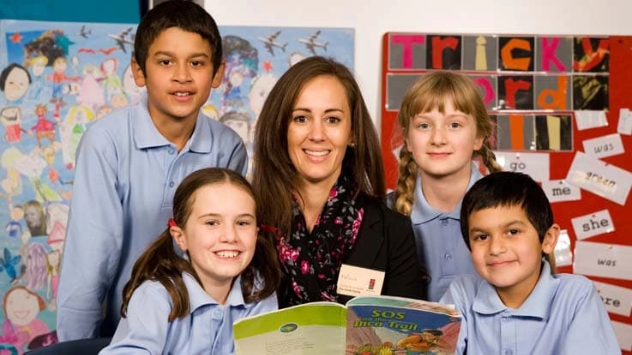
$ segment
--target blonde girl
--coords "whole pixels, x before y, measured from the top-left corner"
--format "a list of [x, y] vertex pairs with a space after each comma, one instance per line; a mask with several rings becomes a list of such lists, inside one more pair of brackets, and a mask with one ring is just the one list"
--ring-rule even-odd
[[400, 152], [399, 175], [394, 201], [396, 211], [411, 217], [420, 260], [426, 267], [429, 274], [428, 297], [429, 301], [438, 301], [448, 287], [453, 277], [460, 274], [475, 274], [469, 251], [462, 240], [459, 215], [462, 198], [473, 183], [482, 177], [477, 161], [481, 161], [490, 173], [501, 170], [490, 147], [489, 141], [494, 126], [489, 117], [478, 88], [470, 79], [463, 75], [451, 72], [438, 71], [424, 75], [411, 86], [404, 97], [398, 116], [398, 122], [403, 134], [405, 143]]

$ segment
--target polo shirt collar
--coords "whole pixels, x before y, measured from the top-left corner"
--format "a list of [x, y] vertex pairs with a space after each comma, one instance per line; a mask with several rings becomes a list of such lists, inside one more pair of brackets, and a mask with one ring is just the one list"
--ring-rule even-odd
[[[460, 214], [462, 199], [459, 202], [451, 212], [447, 213], [441, 212], [430, 206], [425, 197], [422, 190], [420, 173], [418, 174], [415, 186], [413, 208], [412, 207], [411, 219], [413, 224], [420, 224], [429, 222], [442, 216], [458, 220], [460, 219]], [[482, 178], [482, 175], [478, 169], [476, 163], [472, 162], [471, 165], [470, 178], [467, 190], [469, 190], [475, 182]]]
[[[153, 148], [172, 145], [157, 129], [149, 113], [147, 95], [144, 94], [134, 109], [132, 123], [134, 141], [139, 149]], [[200, 111], [196, 120], [196, 124], [192, 135], [183, 148], [182, 151], [191, 151], [201, 153], [210, 153], [213, 139], [211, 132], [209, 119], [204, 117]]]
[[216, 129], [212, 129], [211, 125], [214, 123], [221, 124], [221, 123], [213, 121], [205, 116], [199, 111], [194, 131], [191, 137], [183, 149], [188, 149], [193, 152], [200, 153], [210, 153], [213, 140], [213, 132], [219, 131]]
[[[559, 280], [551, 275], [551, 270], [548, 262], [543, 259], [540, 277], [534, 289], [520, 308], [515, 310], [510, 310], [512, 315], [516, 316], [531, 317], [542, 319], [548, 319], [551, 312], [551, 301], [559, 285]], [[473, 309], [476, 313], [489, 315], [498, 313], [509, 309], [502, 302], [495, 289], [490, 283], [483, 281], [480, 285], [473, 303]]]
[[158, 130], [154, 124], [149, 113], [147, 95], [143, 94], [138, 104], [133, 109], [131, 122], [133, 129], [133, 138], [138, 148], [142, 149], [158, 147], [169, 145], [171, 144]]
[[[206, 305], [219, 305], [219, 303], [206, 293], [202, 286], [197, 281], [193, 276], [187, 273], [183, 273], [182, 276], [188, 292], [189, 293], [190, 309], [190, 313], [192, 313], [199, 308]], [[245, 302], [243, 296], [241, 288], [241, 276], [238, 276], [234, 281], [228, 296], [225, 306], [245, 306]]]

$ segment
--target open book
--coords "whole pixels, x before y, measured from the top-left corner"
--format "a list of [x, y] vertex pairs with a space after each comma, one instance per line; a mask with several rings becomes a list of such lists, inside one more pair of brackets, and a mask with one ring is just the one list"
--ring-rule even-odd
[[346, 306], [331, 302], [316, 302], [288, 308], [239, 320], [233, 323], [236, 355], [256, 354], [275, 355], [291, 355], [295, 354], [308, 355], [334, 354], [365, 355], [453, 354], [455, 350], [461, 323], [461, 316], [453, 307], [441, 304], [411, 299], [386, 296], [360, 296], [349, 301]]

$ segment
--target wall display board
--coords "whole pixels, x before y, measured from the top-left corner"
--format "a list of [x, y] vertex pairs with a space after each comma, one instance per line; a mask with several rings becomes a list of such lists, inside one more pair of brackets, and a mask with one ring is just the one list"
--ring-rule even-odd
[[[145, 90], [134, 84], [129, 66], [136, 24], [75, 23], [1, 20], [0, 25], [0, 73], [1, 84], [0, 99], [0, 221], [0, 296], [4, 307], [0, 317], [0, 353], [21, 354], [27, 350], [56, 342], [55, 321], [57, 288], [74, 175], [76, 150], [83, 133], [94, 122], [112, 110], [137, 102]], [[325, 28], [253, 27], [220, 26], [227, 69], [222, 86], [214, 91], [201, 111], [210, 119], [218, 119], [238, 132], [252, 153], [252, 134], [261, 105], [275, 82], [294, 62], [311, 55], [322, 54], [329, 55], [353, 68], [354, 32], [350, 29]]]
[[632, 36], [529, 35], [400, 33], [391, 32], [383, 35], [381, 115], [381, 138], [388, 188], [396, 188], [398, 153], [404, 141], [397, 124], [397, 114], [406, 90], [422, 74], [436, 70], [451, 70], [467, 74], [477, 85], [496, 128], [490, 143], [503, 169], [525, 172], [541, 183], [552, 204], [556, 221], [565, 230], [556, 251], [560, 272], [572, 272], [588, 276], [595, 282], [613, 323], [621, 346], [626, 354], [632, 354], [632, 273], [632, 224], [629, 220], [632, 207], [629, 195], [632, 184], [632, 110]]

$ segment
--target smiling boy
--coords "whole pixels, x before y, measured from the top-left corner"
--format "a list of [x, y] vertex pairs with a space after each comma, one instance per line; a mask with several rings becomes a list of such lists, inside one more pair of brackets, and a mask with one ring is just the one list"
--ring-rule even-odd
[[510, 172], [496, 172], [476, 182], [464, 197], [460, 220], [463, 237], [471, 252], [473, 263], [478, 275], [464, 275], [455, 279], [440, 302], [454, 304], [464, 316], [456, 353], [517, 355], [528, 354], [621, 354], [618, 343], [602, 302], [593, 284], [582, 275], [552, 274], [550, 263], [560, 230], [559, 225], [553, 223], [553, 214], [547, 197], [538, 184], [525, 174]]
[[201, 6], [189, 1], [168, 1], [155, 6], [142, 20], [135, 35], [134, 56], [131, 63], [136, 85], [146, 87], [147, 94], [138, 104], [116, 111], [92, 125], [84, 135], [77, 152], [77, 162], [66, 241], [59, 286], [57, 329], [60, 341], [112, 335], [120, 317], [123, 286], [129, 278], [133, 263], [162, 230], [171, 213], [173, 195], [181, 180], [191, 172], [207, 167], [226, 167], [244, 174], [247, 169], [246, 149], [240, 137], [225, 125], [201, 116], [200, 108], [207, 100], [212, 89], [220, 86], [223, 70], [221, 38], [215, 21]]

